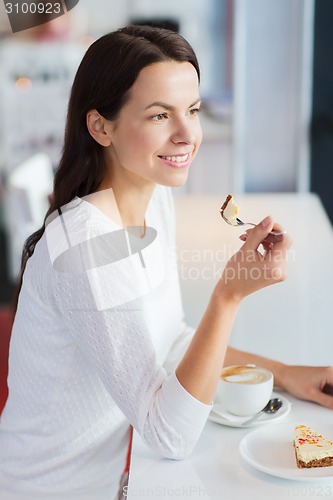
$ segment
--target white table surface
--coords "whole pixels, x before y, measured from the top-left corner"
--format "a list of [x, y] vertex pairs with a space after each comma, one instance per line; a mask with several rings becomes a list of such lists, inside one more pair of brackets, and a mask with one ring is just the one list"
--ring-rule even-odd
[[[256, 222], [269, 213], [292, 234], [294, 241], [293, 248], [290, 254], [289, 277], [285, 283], [270, 287], [246, 299], [242, 305], [230, 342], [233, 346], [296, 364], [333, 364], [333, 339], [331, 313], [333, 301], [333, 233], [332, 228], [318, 198], [314, 195], [277, 194], [271, 195], [238, 195], [236, 200], [240, 208], [239, 216], [243, 219]], [[173, 461], [160, 458], [145, 446], [137, 434], [134, 438], [129, 487], [127, 494], [129, 500], [141, 498], [206, 498], [224, 500], [268, 500], [294, 498], [333, 498], [333, 468], [332, 478], [313, 482], [302, 482], [278, 478], [259, 471], [247, 464], [239, 453], [239, 444], [243, 436], [255, 429], [230, 428], [208, 421], [200, 439], [190, 457], [182, 461]], [[218, 275], [216, 262], [222, 269], [224, 260], [241, 245], [238, 239], [241, 229], [228, 226], [220, 219], [219, 210], [222, 200], [212, 196], [206, 197], [195, 196], [175, 198], [178, 220], [178, 241], [185, 311], [193, 327], [198, 322]], [[331, 425], [333, 434], [333, 412], [310, 402], [303, 402], [284, 393], [292, 404], [291, 412], [279, 423], [299, 423], [312, 424], [320, 431], [320, 425]], [[272, 431], [277, 424], [270, 424]]]

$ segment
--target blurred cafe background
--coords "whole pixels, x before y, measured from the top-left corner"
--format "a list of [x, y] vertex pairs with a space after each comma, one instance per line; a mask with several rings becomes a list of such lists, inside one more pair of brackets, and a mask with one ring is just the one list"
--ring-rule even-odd
[[52, 190], [52, 181], [62, 147], [67, 102], [72, 80], [82, 56], [92, 41], [104, 34], [128, 23], [151, 23], [177, 30], [190, 41], [197, 53], [202, 71], [201, 91], [204, 111], [201, 115], [204, 139], [200, 152], [192, 167], [187, 185], [177, 190], [176, 195], [220, 195], [222, 201], [227, 193], [317, 192], [332, 222], [333, 220], [333, 198], [331, 192], [333, 181], [333, 32], [331, 28], [333, 17], [333, 0], [97, 0], [80, 0], [77, 6], [63, 16], [32, 29], [13, 34], [5, 11], [4, 2], [0, 3], [0, 305], [9, 303], [19, 268], [23, 240], [41, 225]]

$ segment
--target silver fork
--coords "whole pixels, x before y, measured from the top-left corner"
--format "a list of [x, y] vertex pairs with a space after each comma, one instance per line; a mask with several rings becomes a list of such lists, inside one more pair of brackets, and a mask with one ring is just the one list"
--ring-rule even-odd
[[[264, 241], [270, 243], [275, 243], [279, 241], [281, 241], [283, 235], [286, 234], [286, 231], [271, 231], [267, 236]], [[234, 226], [234, 227], [246, 225], [256, 226], [256, 224], [249, 222], [244, 222], [240, 219], [237, 217], [234, 219], [236, 223], [233, 223], [229, 221], [226, 217], [225, 218], [221, 209], [220, 213], [222, 218], [230, 225]]]

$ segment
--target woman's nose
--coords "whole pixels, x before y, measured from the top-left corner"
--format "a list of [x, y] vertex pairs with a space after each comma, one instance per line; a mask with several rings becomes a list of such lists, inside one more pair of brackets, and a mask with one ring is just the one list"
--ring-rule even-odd
[[179, 121], [175, 127], [172, 136], [172, 141], [176, 144], [180, 143], [193, 144], [196, 142], [198, 133], [200, 128], [198, 125], [193, 122], [187, 123], [184, 121]]

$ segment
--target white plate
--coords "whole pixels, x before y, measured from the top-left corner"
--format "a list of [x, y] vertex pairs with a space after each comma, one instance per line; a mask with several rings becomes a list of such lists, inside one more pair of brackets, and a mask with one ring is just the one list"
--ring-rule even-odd
[[224, 409], [222, 404], [217, 402], [213, 407], [208, 418], [212, 421], [226, 426], [235, 427], [243, 427], [241, 428], [260, 426], [271, 423], [279, 421], [287, 415], [290, 411], [291, 407], [291, 403], [284, 397], [276, 393], [272, 393], [272, 398], [276, 397], [282, 399], [282, 406], [278, 412], [274, 414], [262, 414], [258, 419], [248, 426], [243, 426], [242, 423], [251, 418], [250, 416], [244, 417], [235, 416]]
[[277, 477], [294, 480], [303, 481], [312, 481], [320, 479], [333, 479], [333, 467], [324, 467], [308, 469], [297, 469], [293, 443], [294, 429], [295, 425], [303, 424], [308, 425], [314, 430], [320, 433], [329, 439], [333, 440], [333, 425], [326, 425], [318, 423], [298, 422], [281, 424], [274, 426], [274, 430], [268, 427], [257, 429], [249, 433], [241, 440], [239, 448], [240, 453], [247, 463], [258, 470]]

